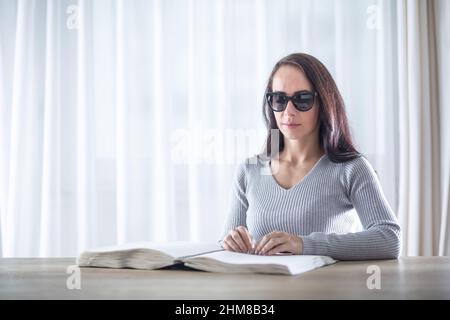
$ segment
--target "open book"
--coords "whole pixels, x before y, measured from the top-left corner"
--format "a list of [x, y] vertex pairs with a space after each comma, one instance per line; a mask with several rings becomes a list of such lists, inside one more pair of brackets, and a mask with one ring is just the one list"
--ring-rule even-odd
[[261, 273], [295, 275], [337, 262], [329, 256], [303, 255], [285, 255], [263, 256], [225, 251], [216, 244], [209, 244], [185, 242], [175, 242], [163, 244], [144, 242], [141, 243], [133, 243], [117, 246], [99, 248], [81, 253], [77, 260], [77, 264], [81, 267], [131, 268], [138, 269], [158, 269], [176, 265], [180, 265], [199, 270], [214, 272], [241, 273]]

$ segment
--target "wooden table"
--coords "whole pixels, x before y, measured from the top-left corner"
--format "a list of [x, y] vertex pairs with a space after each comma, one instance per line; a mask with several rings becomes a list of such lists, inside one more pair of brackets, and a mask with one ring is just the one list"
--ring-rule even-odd
[[[398, 260], [341, 262], [296, 276], [249, 274], [226, 274], [184, 270], [148, 270], [81, 268], [81, 289], [68, 289], [66, 282], [70, 274], [66, 273], [68, 266], [75, 264], [75, 258], [0, 258], [0, 299], [219, 299], [402, 299], [450, 299], [450, 257], [403, 257]], [[372, 273], [367, 273], [367, 268], [372, 265], [380, 267], [380, 289], [368, 289], [367, 282]]]

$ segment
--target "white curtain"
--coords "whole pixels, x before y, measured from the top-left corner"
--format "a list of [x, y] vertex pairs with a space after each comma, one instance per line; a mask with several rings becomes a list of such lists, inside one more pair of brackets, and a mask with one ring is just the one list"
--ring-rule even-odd
[[448, 255], [450, 251], [449, 221], [450, 147], [450, 132], [447, 127], [450, 118], [448, 96], [450, 61], [448, 53], [450, 42], [448, 36], [450, 13], [449, 1], [422, 1], [418, 0], [408, 1], [398, 1], [399, 88], [400, 172], [399, 216], [403, 231], [403, 255]]
[[[276, 60], [292, 52], [307, 52], [319, 58], [334, 76], [346, 102], [351, 127], [357, 146], [369, 159], [377, 171], [387, 197], [395, 211], [408, 192], [397, 166], [403, 162], [399, 125], [399, 111], [408, 109], [400, 93], [401, 47], [398, 20], [406, 9], [392, 1], [360, 0], [289, 0], [272, 1], [250, 0], [155, 0], [151, 1], [75, 0], [0, 0], [0, 174], [0, 214], [3, 255], [8, 256], [75, 256], [79, 251], [89, 247], [140, 240], [190, 240], [213, 241], [220, 235], [226, 215], [231, 179], [236, 163], [259, 151], [264, 139], [261, 105], [265, 82]], [[439, 101], [448, 101], [442, 84], [449, 83], [448, 74], [440, 73]], [[448, 165], [441, 163], [441, 171], [447, 178], [440, 181], [448, 195]], [[448, 216], [448, 201], [441, 195], [441, 207], [442, 219]], [[436, 241], [449, 245], [448, 233], [444, 227]], [[443, 66], [448, 66], [445, 48], [437, 44]], [[440, 22], [440, 37], [444, 39], [445, 22]]]
[[437, 208], [440, 218], [439, 241], [438, 252], [432, 252], [441, 255], [450, 255], [450, 126], [448, 125], [450, 118], [450, 90], [448, 90], [450, 83], [450, 36], [448, 32], [450, 29], [450, 1], [439, 0], [434, 2], [434, 8], [436, 35], [435, 41], [436, 49], [436, 60], [437, 68], [436, 77], [438, 94], [437, 96], [439, 132], [439, 163], [440, 174], [436, 183], [440, 183], [440, 202], [441, 206]]

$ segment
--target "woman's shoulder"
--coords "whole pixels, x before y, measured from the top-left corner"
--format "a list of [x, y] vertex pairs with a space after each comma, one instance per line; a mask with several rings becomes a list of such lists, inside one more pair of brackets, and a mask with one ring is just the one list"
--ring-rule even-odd
[[342, 165], [346, 168], [350, 170], [356, 170], [373, 169], [372, 165], [365, 155], [361, 154], [358, 154], [353, 158], [346, 161], [342, 162]]
[[353, 180], [353, 178], [358, 177], [373, 178], [378, 176], [376, 171], [368, 159], [362, 154], [360, 154], [354, 158], [341, 163], [342, 168], [346, 177], [347, 181]]
[[238, 163], [237, 168], [236, 170], [238, 175], [246, 176], [247, 177], [252, 176], [256, 174], [260, 174], [264, 173], [265, 170], [270, 170], [270, 160], [260, 155], [256, 155], [248, 157], [247, 157]]

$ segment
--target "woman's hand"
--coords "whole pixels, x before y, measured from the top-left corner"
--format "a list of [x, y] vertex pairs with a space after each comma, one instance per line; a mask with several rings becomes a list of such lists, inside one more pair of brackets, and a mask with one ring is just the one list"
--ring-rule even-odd
[[231, 230], [223, 239], [223, 243], [225, 250], [238, 252], [249, 253], [253, 252], [252, 241], [251, 237], [247, 229], [243, 226], [240, 226], [235, 229]]
[[301, 238], [297, 236], [285, 232], [279, 231], [273, 231], [262, 238], [260, 242], [256, 245], [255, 254], [268, 255], [272, 255], [283, 252], [289, 252], [297, 255], [302, 254], [303, 250], [303, 243]]

